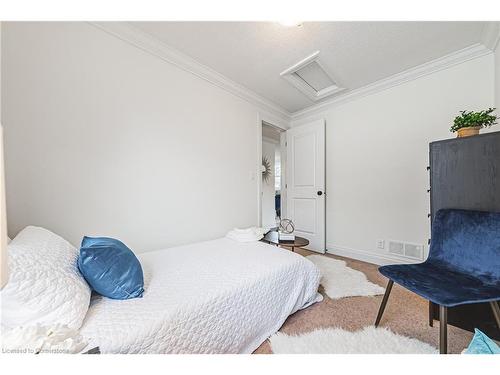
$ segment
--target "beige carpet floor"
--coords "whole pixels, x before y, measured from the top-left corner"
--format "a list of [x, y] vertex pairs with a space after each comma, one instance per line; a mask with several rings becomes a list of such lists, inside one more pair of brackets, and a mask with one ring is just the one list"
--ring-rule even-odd
[[[350, 297], [337, 300], [332, 300], [322, 292], [320, 286], [320, 291], [324, 297], [323, 301], [290, 315], [279, 331], [288, 334], [300, 334], [312, 331], [316, 329], [331, 327], [339, 327], [351, 331], [359, 330], [363, 327], [374, 324], [382, 296], [370, 297]], [[433, 328], [428, 325], [428, 302], [422, 298], [394, 284], [380, 326], [389, 328], [394, 332], [426, 342], [438, 348], [439, 322], [435, 320]], [[473, 334], [469, 332], [452, 326], [448, 326], [448, 353], [460, 353], [469, 343]], [[379, 274], [375, 265], [355, 260], [326, 255], [336, 259], [346, 260], [348, 266], [364, 273], [370, 281], [385, 287], [388, 280]], [[267, 340], [253, 353], [260, 354], [273, 353]], [[311, 255], [309, 251], [301, 249], [295, 250], [302, 255]]]

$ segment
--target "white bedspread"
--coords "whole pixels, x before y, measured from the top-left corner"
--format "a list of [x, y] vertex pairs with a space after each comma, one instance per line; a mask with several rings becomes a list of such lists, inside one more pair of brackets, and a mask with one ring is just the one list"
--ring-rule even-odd
[[320, 276], [319, 271], [313, 263], [298, 254], [259, 242], [243, 243], [224, 238], [216, 240], [140, 254], [139, 258], [143, 267], [145, 279], [145, 292], [143, 298], [128, 300], [114, 300], [98, 296], [93, 298], [81, 330], [82, 335], [91, 341], [91, 346], [99, 346], [102, 353], [251, 353], [265, 340], [279, 329], [289, 315], [323, 298], [317, 292]]

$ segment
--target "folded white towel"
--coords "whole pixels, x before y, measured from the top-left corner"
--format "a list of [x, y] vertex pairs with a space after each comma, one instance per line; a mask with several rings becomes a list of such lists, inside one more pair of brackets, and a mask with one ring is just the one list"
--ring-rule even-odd
[[238, 228], [235, 228], [227, 233], [226, 237], [239, 242], [250, 242], [259, 241], [263, 236], [266, 231], [262, 228], [255, 227], [246, 228], [242, 229]]

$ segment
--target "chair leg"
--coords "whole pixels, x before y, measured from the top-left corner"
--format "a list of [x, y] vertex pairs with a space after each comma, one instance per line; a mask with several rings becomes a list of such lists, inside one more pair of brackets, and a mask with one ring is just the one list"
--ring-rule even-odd
[[490, 304], [494, 316], [498, 327], [500, 330], [500, 308], [497, 301], [491, 301]]
[[429, 326], [432, 327], [433, 327], [433, 304], [430, 300], [428, 303], [429, 303]]
[[378, 327], [379, 324], [384, 311], [388, 300], [389, 295], [391, 291], [393, 285], [393, 281], [389, 280], [386, 288], [385, 293], [378, 312], [375, 323], [375, 327]]
[[447, 307], [445, 306], [440, 305], [439, 308], [440, 327], [439, 344], [439, 348], [440, 354], [447, 354]]

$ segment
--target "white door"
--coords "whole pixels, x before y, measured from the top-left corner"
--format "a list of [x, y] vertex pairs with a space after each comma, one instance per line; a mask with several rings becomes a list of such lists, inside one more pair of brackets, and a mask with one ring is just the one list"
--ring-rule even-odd
[[288, 130], [287, 131], [287, 218], [291, 219], [295, 225], [295, 235], [306, 238], [310, 241], [308, 249], [321, 253], [325, 253], [325, 123], [322, 119]]

